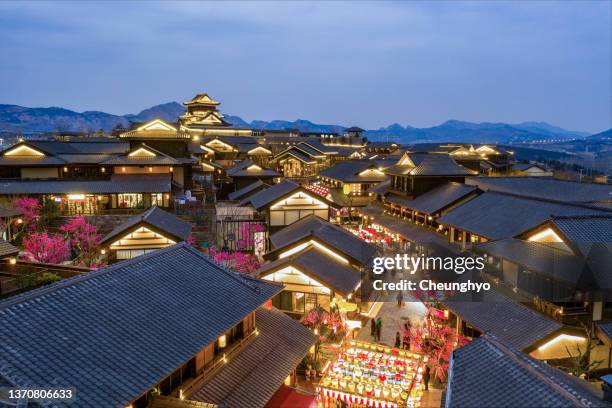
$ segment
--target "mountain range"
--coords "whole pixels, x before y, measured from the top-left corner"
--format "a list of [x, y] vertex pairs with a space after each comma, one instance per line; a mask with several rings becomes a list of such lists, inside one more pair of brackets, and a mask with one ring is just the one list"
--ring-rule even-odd
[[[365, 131], [369, 140], [396, 141], [404, 143], [425, 142], [452, 142], [457, 141], [483, 143], [523, 143], [546, 139], [564, 140], [588, 137], [589, 133], [566, 130], [543, 122], [525, 122], [518, 124], [496, 123], [474, 123], [455, 120], [449, 120], [439, 125], [427, 128], [416, 128], [395, 123], [386, 127]], [[38, 108], [31, 108], [14, 105], [0, 104], [0, 132], [31, 134], [53, 132], [110, 130], [120, 124], [126, 128], [132, 122], [141, 122], [157, 118], [173, 122], [184, 112], [184, 106], [176, 102], [169, 102], [146, 109], [137, 114], [117, 115], [96, 111], [77, 112], [60, 107]], [[293, 129], [315, 132], [341, 132], [347, 127], [333, 124], [317, 124], [304, 119], [292, 121], [276, 120], [268, 121], [256, 120], [248, 122], [237, 116], [225, 114], [225, 119], [237, 127], [246, 127], [271, 130]]]

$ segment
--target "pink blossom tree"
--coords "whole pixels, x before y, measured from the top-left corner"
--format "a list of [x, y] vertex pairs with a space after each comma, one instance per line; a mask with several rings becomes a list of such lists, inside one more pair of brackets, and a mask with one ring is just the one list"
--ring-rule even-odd
[[239, 235], [241, 238], [236, 241], [236, 245], [239, 250], [245, 250], [251, 248], [255, 243], [255, 234], [265, 231], [265, 227], [261, 224], [249, 223], [243, 223], [239, 228]]
[[38, 200], [30, 197], [20, 197], [14, 201], [13, 206], [22, 213], [21, 219], [23, 222], [24, 227], [23, 227], [25, 231], [30, 232], [36, 231], [38, 228], [38, 223], [40, 219], [41, 206]]
[[32, 261], [45, 263], [58, 264], [67, 260], [70, 258], [70, 254], [69, 243], [60, 235], [50, 235], [46, 232], [34, 232], [25, 237], [23, 241], [23, 245], [27, 258]]
[[83, 216], [79, 216], [71, 219], [69, 222], [60, 227], [60, 231], [66, 234], [69, 243], [75, 256], [75, 263], [90, 267], [98, 266], [96, 263], [97, 253], [97, 249], [102, 238], [95, 226], [87, 222]]
[[422, 324], [413, 326], [411, 330], [411, 344], [414, 349], [428, 355], [431, 368], [432, 377], [442, 382], [446, 381], [447, 374], [448, 370], [452, 351], [468, 343], [468, 339], [465, 337], [456, 333], [456, 329], [449, 326], [446, 321], [440, 319], [432, 306], [428, 306], [428, 308], [423, 319]]
[[211, 247], [208, 253], [211, 258], [216, 262], [235, 272], [251, 274], [257, 271], [261, 265], [261, 263], [258, 258], [254, 255], [237, 251], [230, 252], [226, 251], [220, 251], [215, 247]]

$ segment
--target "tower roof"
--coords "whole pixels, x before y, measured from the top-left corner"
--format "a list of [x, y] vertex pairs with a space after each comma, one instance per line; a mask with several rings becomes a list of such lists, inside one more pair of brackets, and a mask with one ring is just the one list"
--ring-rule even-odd
[[191, 101], [184, 102], [184, 105], [188, 106], [193, 105], [213, 105], [215, 106], [220, 104], [220, 102], [216, 101], [210, 97], [207, 93], [201, 93], [193, 97]]

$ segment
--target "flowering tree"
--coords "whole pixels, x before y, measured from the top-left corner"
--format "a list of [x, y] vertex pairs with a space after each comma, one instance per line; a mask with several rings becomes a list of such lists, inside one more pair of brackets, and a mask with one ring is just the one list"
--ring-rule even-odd
[[347, 329], [342, 318], [342, 317], [338, 311], [328, 312], [319, 306], [312, 309], [301, 319], [303, 324], [313, 330], [317, 330], [319, 334], [319, 340], [324, 341], [329, 340], [334, 341], [343, 337]]
[[25, 231], [30, 232], [36, 231], [38, 228], [38, 222], [40, 219], [41, 206], [38, 200], [33, 198], [27, 197], [20, 197], [13, 202], [14, 207], [18, 210], [23, 214], [21, 218], [22, 219]]
[[60, 235], [50, 235], [45, 232], [40, 233], [34, 232], [23, 239], [23, 246], [27, 254], [27, 258], [32, 261], [46, 263], [58, 264], [69, 259], [70, 257], [70, 252], [69, 243]]
[[235, 272], [251, 274], [257, 271], [261, 265], [261, 263], [255, 255], [244, 253], [238, 251], [230, 252], [217, 250], [216, 247], [210, 247], [208, 255], [216, 262]]
[[266, 230], [263, 224], [247, 223], [243, 223], [239, 228], [239, 235], [241, 238], [236, 241], [236, 247], [240, 250], [245, 250], [253, 247], [255, 243], [255, 234]]
[[452, 351], [468, 343], [467, 338], [457, 334], [455, 329], [446, 324], [445, 321], [439, 318], [435, 308], [429, 306], [426, 312], [421, 325], [412, 327], [411, 332], [411, 343], [414, 349], [422, 352], [428, 356], [431, 366], [432, 377], [438, 379], [442, 382], [446, 380], [448, 370]]
[[95, 262], [97, 255], [97, 248], [102, 237], [98, 234], [97, 229], [94, 225], [88, 223], [82, 215], [71, 219], [69, 222], [60, 227], [60, 231], [65, 233], [72, 250], [75, 256], [75, 263], [83, 265], [87, 267], [94, 267], [98, 266]]

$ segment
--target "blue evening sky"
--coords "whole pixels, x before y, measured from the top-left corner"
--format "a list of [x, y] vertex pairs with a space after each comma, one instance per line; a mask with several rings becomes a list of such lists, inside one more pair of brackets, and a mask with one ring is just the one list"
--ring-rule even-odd
[[612, 1], [536, 1], [414, 2], [172, 2], [20, 2], [0, 1], [0, 103], [34, 106], [60, 106], [79, 111], [98, 110], [119, 114], [134, 113], [161, 102], [187, 100], [203, 90], [222, 102], [221, 111], [248, 119], [308, 119], [312, 121], [375, 128], [396, 122], [417, 127], [433, 126], [449, 119], [498, 122], [545, 121], [574, 130], [596, 132], [612, 127], [611, 37]]

